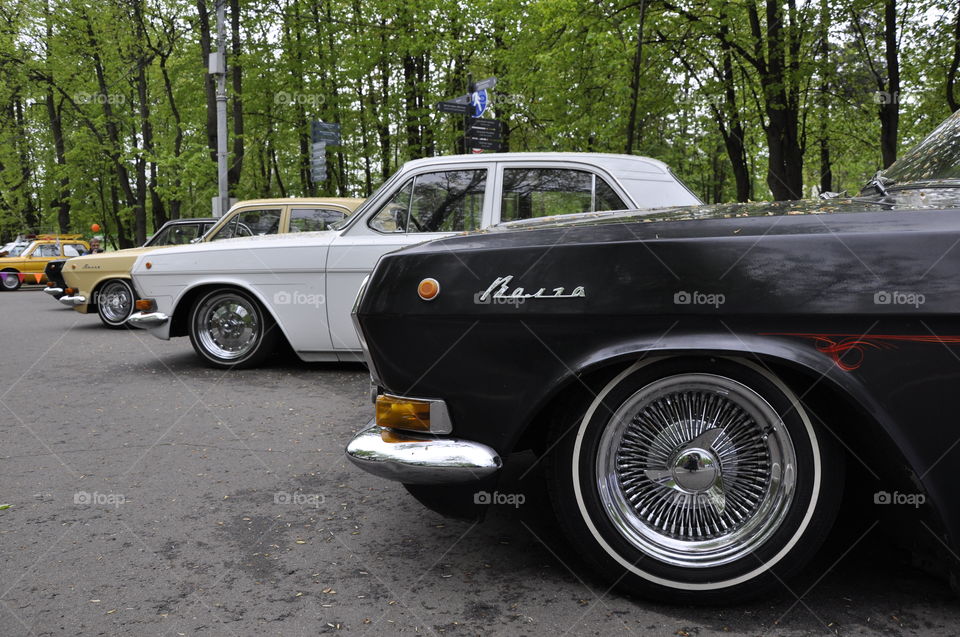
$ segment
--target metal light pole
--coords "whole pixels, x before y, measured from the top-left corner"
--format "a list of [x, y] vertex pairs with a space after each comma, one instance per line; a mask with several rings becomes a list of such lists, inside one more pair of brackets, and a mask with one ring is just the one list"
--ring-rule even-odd
[[217, 0], [216, 10], [217, 32], [217, 51], [210, 54], [209, 65], [209, 72], [217, 77], [216, 97], [217, 133], [218, 193], [217, 201], [213, 208], [215, 216], [223, 216], [229, 209], [228, 177], [227, 124], [226, 55], [225, 8], [226, 0]]

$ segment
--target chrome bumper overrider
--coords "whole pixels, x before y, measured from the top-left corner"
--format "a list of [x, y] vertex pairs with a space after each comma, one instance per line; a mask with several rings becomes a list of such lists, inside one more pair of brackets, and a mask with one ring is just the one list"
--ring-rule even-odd
[[[346, 447], [347, 457], [360, 468], [376, 476], [408, 484], [444, 484], [475, 481], [495, 473], [502, 467], [502, 461], [496, 451], [484, 444], [453, 438], [427, 436], [384, 429], [373, 423], [357, 434]], [[383, 430], [403, 438], [403, 442], [385, 442], [380, 434]]]
[[57, 287], [45, 287], [44, 291], [52, 296], [63, 295], [63, 288]]
[[70, 295], [60, 297], [59, 301], [63, 304], [71, 307], [85, 304], [87, 301], [86, 297], [79, 295], [68, 296]]
[[135, 312], [125, 322], [137, 328], [149, 329], [166, 324], [170, 319], [167, 315], [160, 312]]

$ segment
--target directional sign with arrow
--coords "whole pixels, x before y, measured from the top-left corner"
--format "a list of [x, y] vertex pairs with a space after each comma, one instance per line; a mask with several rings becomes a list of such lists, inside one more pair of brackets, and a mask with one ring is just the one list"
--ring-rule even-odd
[[497, 81], [496, 77], [491, 77], [479, 81], [475, 83], [474, 88], [475, 91], [488, 90], [492, 90], [496, 85]]
[[506, 128], [505, 124], [500, 120], [488, 119], [468, 119], [468, 125], [472, 128], [477, 130], [481, 129], [497, 131], [501, 131]]
[[457, 114], [468, 114], [474, 109], [470, 103], [464, 103], [457, 101], [442, 101], [437, 104], [437, 108], [441, 112]]

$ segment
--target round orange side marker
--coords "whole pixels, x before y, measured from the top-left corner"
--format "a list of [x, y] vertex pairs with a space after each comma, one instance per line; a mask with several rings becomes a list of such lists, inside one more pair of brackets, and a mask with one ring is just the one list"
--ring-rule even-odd
[[148, 261], [144, 263], [146, 269], [151, 269], [152, 267], [152, 263]]
[[426, 278], [419, 283], [417, 292], [420, 298], [426, 301], [432, 300], [439, 294], [440, 288], [439, 282], [433, 278]]

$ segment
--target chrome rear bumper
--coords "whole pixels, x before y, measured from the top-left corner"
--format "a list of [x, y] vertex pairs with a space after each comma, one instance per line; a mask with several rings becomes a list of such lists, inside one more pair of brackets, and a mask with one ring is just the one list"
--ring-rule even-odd
[[[346, 454], [349, 460], [362, 469], [379, 477], [407, 484], [448, 484], [475, 481], [497, 472], [502, 466], [502, 461], [496, 451], [484, 444], [453, 438], [427, 436], [384, 429], [372, 423], [358, 433], [346, 447]], [[381, 435], [385, 431], [403, 439], [399, 442], [386, 442]]]
[[167, 315], [160, 312], [134, 312], [125, 322], [137, 328], [148, 329], [160, 326], [166, 324], [170, 319]]
[[63, 295], [63, 288], [51, 286], [44, 288], [44, 292], [53, 296]]

